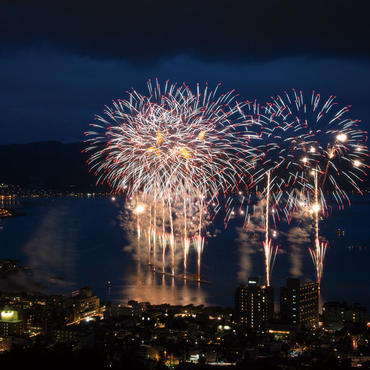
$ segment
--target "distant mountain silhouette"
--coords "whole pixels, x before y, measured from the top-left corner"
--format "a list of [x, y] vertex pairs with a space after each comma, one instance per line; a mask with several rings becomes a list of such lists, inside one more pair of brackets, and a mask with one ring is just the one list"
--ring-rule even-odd
[[81, 191], [95, 188], [96, 181], [96, 177], [90, 173], [86, 162], [87, 158], [87, 154], [82, 152], [85, 144], [80, 142], [76, 143], [66, 144], [52, 141], [50, 142], [38, 142], [27, 144], [17, 144], [0, 146], [0, 182], [27, 187], [36, 187], [50, 189], [65, 189], [69, 188]]

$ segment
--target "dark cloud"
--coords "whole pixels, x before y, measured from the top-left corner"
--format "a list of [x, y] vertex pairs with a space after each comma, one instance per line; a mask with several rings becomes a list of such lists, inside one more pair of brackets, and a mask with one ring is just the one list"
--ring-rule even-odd
[[203, 1], [198, 0], [176, 1], [172, 0], [164, 1], [143, 0], [139, 1], [109, 1], [12, 0], [2, 0], [0, 7], [0, 43], [2, 51], [32, 46], [50, 47], [84, 56], [103, 58], [123, 58], [135, 63], [145, 64], [180, 54], [186, 54], [196, 58], [237, 61], [270, 59], [285, 56], [307, 55], [348, 57], [353, 58], [370, 58], [368, 43], [370, 26], [366, 1], [330, 0], [313, 1], [281, 0]]
[[353, 115], [369, 123], [368, 87], [370, 80], [370, 60], [368, 12], [363, 1], [294, 1], [288, 0], [198, 1], [120, 1], [0, 0], [0, 144], [47, 140], [80, 141], [95, 113], [101, 113], [105, 104], [110, 104], [112, 99], [125, 97], [125, 92], [132, 87], [145, 92], [145, 80], [157, 77], [162, 81], [186, 82], [191, 86], [198, 82], [212, 86], [222, 81], [224, 90], [236, 89], [242, 99], [259, 99], [262, 103], [271, 96], [293, 87], [309, 92], [314, 88], [324, 95], [337, 94], [340, 104], [353, 104]]
[[370, 83], [370, 63], [347, 60], [301, 58], [287, 58], [261, 63], [248, 63], [236, 65], [226, 62], [206, 62], [183, 56], [177, 56], [143, 68], [139, 68], [123, 60], [109, 61], [78, 56], [57, 52], [36, 52], [32, 49], [6, 58], [0, 58], [0, 144], [20, 143], [44, 140], [61, 140], [66, 142], [81, 141], [84, 133], [95, 114], [101, 114], [105, 104], [111, 104], [112, 99], [122, 98], [126, 97], [126, 91], [132, 87], [146, 93], [146, 79], [158, 77], [160, 81], [170, 80], [179, 83], [186, 82], [193, 88], [198, 81], [203, 86], [207, 81], [211, 88], [221, 81], [221, 91], [236, 89], [240, 99], [258, 99], [262, 104], [271, 96], [291, 88], [302, 89], [308, 95], [313, 89], [321, 93], [323, 97], [336, 94], [340, 105], [352, 105], [353, 117], [363, 120], [364, 127], [369, 127], [370, 112], [368, 98], [368, 87]]

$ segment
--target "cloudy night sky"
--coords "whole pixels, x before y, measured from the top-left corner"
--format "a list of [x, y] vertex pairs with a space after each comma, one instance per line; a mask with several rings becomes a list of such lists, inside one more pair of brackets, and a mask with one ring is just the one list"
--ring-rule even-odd
[[366, 1], [293, 1], [289, 0], [201, 1], [117, 1], [1, 0], [0, 6], [0, 144], [24, 143], [36, 141], [55, 140], [66, 142], [80, 141], [94, 115], [102, 112], [105, 104], [110, 104], [112, 99], [123, 98], [132, 87], [144, 93], [148, 78], [194, 85], [198, 82], [212, 87], [221, 82], [223, 91], [235, 89], [243, 101], [257, 98], [261, 105], [271, 96], [292, 88], [301, 89], [308, 95], [314, 89], [324, 97], [335, 94], [340, 104], [352, 106], [353, 118], [361, 119], [365, 128], [370, 128], [369, 88], [370, 84], [370, 30], [369, 13], [365, 6]]

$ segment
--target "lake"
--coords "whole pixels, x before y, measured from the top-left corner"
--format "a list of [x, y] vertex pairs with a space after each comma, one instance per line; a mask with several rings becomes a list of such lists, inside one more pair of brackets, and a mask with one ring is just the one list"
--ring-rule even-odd
[[[16, 202], [15, 208], [26, 215], [1, 220], [0, 241], [0, 258], [20, 259], [21, 265], [32, 266], [34, 279], [43, 283], [47, 291], [67, 294], [88, 284], [100, 298], [125, 303], [130, 299], [154, 303], [186, 304], [191, 303], [196, 304], [233, 306], [235, 288], [249, 276], [263, 276], [264, 271], [262, 251], [248, 245], [248, 239], [237, 233], [237, 227], [241, 226], [242, 220], [232, 220], [225, 231], [221, 225], [216, 225], [217, 235], [207, 240], [202, 258], [202, 276], [213, 284], [197, 286], [197, 282], [177, 280], [154, 273], [144, 264], [140, 266], [124, 248], [129, 243], [118, 219], [123, 202], [119, 199], [113, 201], [109, 198], [68, 198], [22, 199]], [[322, 297], [324, 301], [336, 300], [350, 303], [359, 302], [370, 308], [370, 275], [369, 271], [370, 253], [370, 197], [352, 196], [352, 206], [340, 211], [333, 206], [330, 217], [320, 222], [320, 232], [328, 241], [330, 246], [327, 252], [322, 287]], [[279, 301], [279, 289], [287, 277], [299, 274], [303, 280], [314, 280], [314, 271], [307, 247], [294, 248], [282, 238], [272, 277], [272, 284], [275, 288], [275, 300]], [[36, 289], [22, 273], [5, 284], [0, 285], [0, 289]], [[337, 236], [337, 228], [344, 230], [344, 236]], [[283, 235], [289, 227], [282, 225]], [[191, 253], [190, 260], [195, 261], [195, 254]], [[196, 267], [191, 263], [194, 273]]]

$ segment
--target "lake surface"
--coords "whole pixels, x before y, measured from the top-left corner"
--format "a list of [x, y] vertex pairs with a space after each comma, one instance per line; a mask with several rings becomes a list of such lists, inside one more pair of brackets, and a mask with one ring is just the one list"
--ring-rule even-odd
[[[113, 201], [109, 198], [57, 198], [53, 199], [21, 199], [14, 206], [26, 215], [1, 220], [0, 241], [0, 258], [14, 258], [33, 268], [35, 279], [47, 285], [46, 290], [68, 294], [85, 285], [91, 286], [96, 294], [102, 298], [124, 303], [131, 299], [153, 303], [194, 304], [233, 306], [235, 288], [249, 276], [264, 276], [263, 253], [257, 248], [249, 246], [245, 235], [238, 235], [236, 228], [241, 226], [242, 220], [233, 220], [225, 231], [221, 225], [216, 225], [218, 235], [207, 240], [203, 256], [202, 276], [214, 284], [198, 286], [196, 282], [177, 280], [154, 273], [145, 265], [139, 266], [124, 248], [129, 244], [118, 218], [122, 205], [122, 200]], [[330, 218], [320, 221], [320, 232], [329, 242], [322, 284], [322, 296], [324, 301], [332, 300], [362, 303], [370, 308], [370, 197], [352, 196], [352, 206], [340, 211], [334, 206]], [[307, 250], [309, 244], [292, 249], [291, 245], [282, 239], [272, 276], [272, 284], [275, 288], [275, 300], [279, 301], [279, 289], [292, 274], [299, 274], [303, 280], [314, 280], [314, 272], [311, 259]], [[0, 284], [0, 288], [35, 289], [25, 276], [20, 274], [5, 286]], [[337, 236], [337, 228], [344, 230], [344, 236]], [[288, 228], [284, 224], [281, 228], [287, 232]], [[195, 261], [195, 255], [191, 254], [190, 259]], [[196, 267], [191, 264], [194, 273]], [[109, 280], [112, 286], [106, 286]]]

